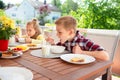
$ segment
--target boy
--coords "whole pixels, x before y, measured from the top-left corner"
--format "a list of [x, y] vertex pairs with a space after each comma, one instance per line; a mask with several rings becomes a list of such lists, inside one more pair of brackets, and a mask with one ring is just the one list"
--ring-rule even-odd
[[[66, 16], [62, 17], [57, 20], [56, 20], [55, 24], [56, 24], [57, 35], [60, 39], [60, 42], [56, 44], [58, 45], [65, 46], [67, 51], [74, 53], [85, 54], [93, 56], [93, 57], [101, 59], [107, 61], [105, 60], [109, 60], [109, 58], [108, 54], [103, 48], [98, 45], [93, 43], [93, 42], [88, 39], [87, 39], [83, 36], [81, 35], [79, 31], [76, 30], [77, 26], [76, 20], [72, 17], [70, 16]], [[50, 38], [46, 39], [49, 43], [54, 44], [54, 40]]]

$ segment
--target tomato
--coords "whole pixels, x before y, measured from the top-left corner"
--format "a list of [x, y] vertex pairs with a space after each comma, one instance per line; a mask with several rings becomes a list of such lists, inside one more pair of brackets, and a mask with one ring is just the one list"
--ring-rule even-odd
[[13, 51], [21, 51], [23, 49], [21, 48], [14, 48]]

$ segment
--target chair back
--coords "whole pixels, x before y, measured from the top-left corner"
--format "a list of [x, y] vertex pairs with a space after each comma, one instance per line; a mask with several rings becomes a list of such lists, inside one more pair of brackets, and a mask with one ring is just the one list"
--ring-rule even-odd
[[90, 33], [89, 29], [87, 32], [87, 38], [91, 39], [93, 41], [97, 44], [98, 44], [103, 47], [105, 48], [105, 49], [109, 54], [111, 60], [113, 60], [115, 52], [116, 52], [116, 47], [117, 49], [118, 42], [120, 39], [119, 40], [120, 35], [120, 31], [116, 30], [111, 31], [113, 30], [102, 30], [96, 31], [97, 33], [92, 32], [94, 33]]

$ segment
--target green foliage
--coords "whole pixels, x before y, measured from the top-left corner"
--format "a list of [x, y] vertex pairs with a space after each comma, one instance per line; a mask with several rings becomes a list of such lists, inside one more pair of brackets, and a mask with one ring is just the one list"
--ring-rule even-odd
[[72, 0], [66, 0], [62, 5], [61, 10], [62, 8], [62, 13], [69, 13], [71, 10], [76, 11], [78, 7], [78, 4]]
[[51, 3], [51, 4], [55, 6], [59, 9], [61, 10], [61, 5], [62, 5], [60, 0], [52, 0]]
[[18, 19], [17, 18], [16, 23], [17, 25], [21, 24], [22, 21]]
[[4, 9], [5, 7], [5, 3], [4, 5], [3, 1], [0, 0], [0, 9]]
[[0, 40], [7, 40], [13, 35], [15, 35], [17, 30], [16, 29], [15, 24], [14, 26], [14, 21], [6, 16], [0, 16]]
[[0, 9], [0, 16], [5, 16], [5, 12], [4, 11]]
[[118, 0], [119, 1], [118, 3], [117, 0], [109, 1], [109, 2], [105, 0], [102, 0], [98, 2], [94, 0], [86, 0], [82, 3], [85, 4], [76, 10], [78, 11], [71, 11], [69, 14], [73, 16], [77, 19], [78, 23], [78, 27], [83, 28], [88, 28], [103, 29], [118, 29], [119, 31], [120, 27], [120, 8], [119, 4], [120, 5], [120, 1]]

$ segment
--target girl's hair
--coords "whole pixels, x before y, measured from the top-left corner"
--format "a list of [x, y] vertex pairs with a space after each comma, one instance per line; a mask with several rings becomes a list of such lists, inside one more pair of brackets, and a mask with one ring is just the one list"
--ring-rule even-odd
[[64, 29], [68, 30], [72, 29], [76, 30], [76, 28], [77, 24], [76, 19], [71, 16], [64, 16], [62, 17], [61, 17], [57, 20], [55, 22], [56, 25], [60, 25], [63, 26]]
[[38, 20], [37, 19], [33, 19], [33, 20], [28, 22], [27, 25], [28, 27], [28, 25], [32, 25], [34, 29], [36, 32], [37, 33], [33, 34], [35, 35], [30, 38], [36, 39], [39, 34], [40, 36], [41, 32], [41, 31]]

